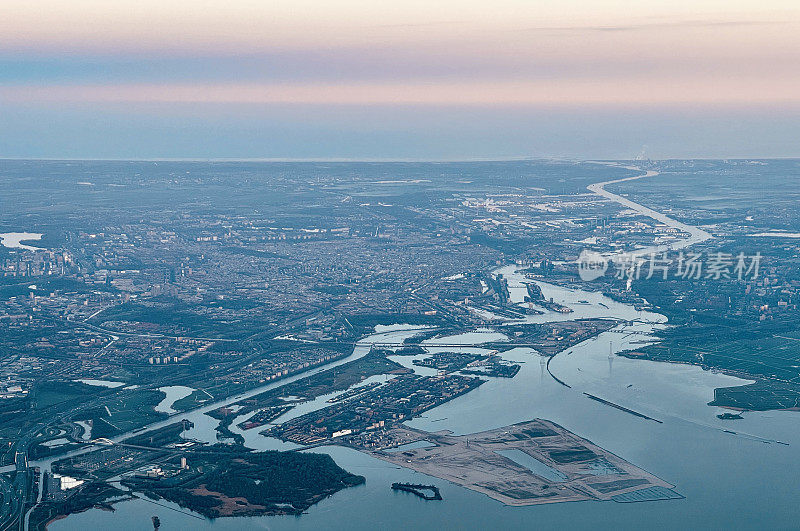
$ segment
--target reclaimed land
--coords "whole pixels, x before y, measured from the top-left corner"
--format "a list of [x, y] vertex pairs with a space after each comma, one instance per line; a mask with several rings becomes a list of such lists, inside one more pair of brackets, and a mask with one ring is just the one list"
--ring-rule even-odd
[[355, 447], [382, 460], [457, 484], [484, 494], [507, 505], [518, 506], [585, 500], [648, 501], [681, 498], [668, 483], [550, 421], [535, 419], [530, 421], [478, 433], [456, 436], [443, 432], [431, 433], [402, 426], [395, 427], [396, 433], [392, 440], [423, 440], [433, 444], [426, 447], [393, 452]]

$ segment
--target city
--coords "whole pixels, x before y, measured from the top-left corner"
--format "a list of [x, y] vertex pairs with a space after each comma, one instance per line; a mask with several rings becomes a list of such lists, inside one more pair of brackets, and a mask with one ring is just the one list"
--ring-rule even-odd
[[[641, 170], [588, 163], [527, 162], [438, 165], [438, 179], [419, 179], [431, 168], [406, 164], [342, 165], [324, 180], [312, 164], [252, 166], [161, 163], [145, 177], [141, 162], [120, 176], [117, 163], [87, 163], [96, 200], [112, 193], [119, 208], [105, 213], [90, 206], [76, 214], [71, 205], [83, 199], [83, 188], [60, 163], [5, 163], [11, 208], [3, 211], [3, 226], [15, 226], [26, 215], [25, 239], [2, 239], [2, 341], [4, 494], [20, 501], [6, 513], [6, 525], [22, 518], [34, 528], [51, 517], [153, 489], [131, 479], [122, 490], [107, 481], [121, 474], [157, 474], [179, 460], [248, 447], [254, 438], [313, 448], [336, 444], [371, 451], [415, 442], [396, 430], [483, 386], [487, 381], [520, 378], [520, 367], [535, 364], [566, 389], [573, 385], [549, 363], [602, 336], [622, 349], [606, 356], [686, 363], [752, 380], [750, 385], [716, 387], [710, 405], [745, 411], [795, 408], [800, 402], [796, 321], [800, 261], [791, 238], [751, 236], [766, 231], [797, 231], [800, 223], [786, 196], [787, 210], [777, 208], [774, 196], [692, 214], [685, 222], [702, 225], [713, 236], [691, 248], [706, 261], [720, 252], [730, 257], [724, 272], [683, 273], [676, 253], [689, 235], [584, 189], [605, 178], [641, 174]], [[578, 274], [579, 255], [586, 250], [615, 257], [655, 246], [666, 250], [656, 275], [645, 253], [636, 268], [585, 281]], [[198, 204], [175, 176], [180, 166], [195, 187], [213, 186], [222, 172], [230, 182], [249, 182], [265, 171], [270, 183], [259, 198], [281, 198], [272, 205], [251, 197], [249, 206], [236, 187]], [[49, 207], [46, 218], [35, 215], [35, 201], [12, 183], [45, 164], [66, 176], [41, 185], [74, 190]], [[738, 163], [667, 163], [658, 163], [662, 176], [714, 170], [745, 178], [751, 166]], [[659, 178], [636, 182], [636, 191], [656, 208], [679, 212], [680, 198], [659, 194]], [[556, 194], [544, 189], [522, 194], [515, 175], [544, 184], [556, 173], [571, 177]], [[272, 495], [266, 504], [247, 499], [245, 514], [273, 514], [286, 501]], [[569, 291], [588, 290], [608, 301], [555, 299], [548, 292], [558, 286]], [[635, 400], [624, 404], [586, 392], [588, 397], [647, 419]], [[734, 256], [759, 252], [760, 264], [736, 275]], [[166, 496], [193, 510], [208, 505], [179, 493]], [[127, 192], [147, 188], [147, 218], [140, 217], [141, 192], [127, 198]], [[510, 177], [490, 183], [479, 176], [500, 169]], [[380, 177], [390, 171], [403, 177], [403, 187]], [[194, 415], [201, 415], [207, 431], [200, 435]], [[160, 439], [147, 436], [165, 430], [173, 435]], [[661, 313], [675, 326], [658, 326]], [[446, 183], [459, 176], [457, 190]]]
[[530, 530], [797, 530], [800, 369], [800, 3], [792, 0], [456, 0], [388, 2], [355, 0], [38, 0], [2, 2], [0, 18], [0, 531], [217, 531]]

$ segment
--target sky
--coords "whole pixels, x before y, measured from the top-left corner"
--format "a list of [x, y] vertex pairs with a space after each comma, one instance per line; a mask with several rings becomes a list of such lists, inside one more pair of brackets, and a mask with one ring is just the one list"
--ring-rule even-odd
[[373, 0], [0, 0], [0, 158], [219, 158], [460, 160], [506, 158], [631, 158], [643, 153], [653, 158], [800, 157], [800, 3], [795, 0], [453, 0], [392, 2]]

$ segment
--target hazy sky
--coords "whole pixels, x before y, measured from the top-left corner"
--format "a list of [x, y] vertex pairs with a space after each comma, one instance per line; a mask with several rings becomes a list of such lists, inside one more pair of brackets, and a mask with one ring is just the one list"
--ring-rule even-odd
[[137, 158], [396, 158], [453, 159], [509, 157], [633, 157], [644, 148], [651, 157], [800, 156], [800, 3], [796, 0], [461, 0], [387, 2], [350, 0], [0, 0], [0, 157]]

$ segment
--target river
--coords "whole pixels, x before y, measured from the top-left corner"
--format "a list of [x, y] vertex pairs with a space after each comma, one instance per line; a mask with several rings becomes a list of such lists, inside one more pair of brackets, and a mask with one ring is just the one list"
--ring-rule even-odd
[[[672, 250], [679, 250], [712, 238], [711, 234], [698, 227], [686, 224], [617, 194], [605, 190], [605, 186], [630, 181], [658, 176], [660, 172], [653, 170], [648, 170], [639, 175], [592, 184], [587, 187], [589, 191], [606, 198], [658, 222], [687, 234], [685, 238], [668, 244], [648, 246], [625, 253], [628, 257], [640, 257]], [[638, 166], [620, 166], [626, 169], [642, 171]]]
[[[691, 366], [624, 358], [609, 353], [635, 348], [653, 338], [647, 335], [666, 321], [662, 315], [639, 311], [598, 294], [539, 283], [546, 296], [575, 308], [575, 314], [546, 313], [525, 318], [532, 323], [588, 317], [614, 317], [630, 321], [557, 355], [550, 363], [550, 372], [573, 387], [561, 386], [547, 372], [543, 358], [529, 348], [516, 348], [502, 355], [523, 365], [514, 379], [494, 378], [475, 390], [431, 410], [408, 424], [431, 431], [447, 429], [459, 434], [480, 431], [538, 417], [552, 420], [673, 484], [687, 499], [644, 503], [585, 502], [509, 508], [485, 496], [447, 482], [395, 466], [347, 448], [327, 447], [313, 450], [330, 454], [341, 467], [368, 478], [364, 486], [346, 489], [312, 507], [302, 516], [199, 520], [177, 511], [175, 504], [139, 500], [119, 503], [115, 512], [92, 510], [52, 523], [51, 531], [116, 528], [121, 531], [150, 528], [150, 515], [158, 515], [164, 529], [234, 530], [247, 529], [455, 529], [494, 528], [517, 529], [544, 528], [595, 529], [599, 522], [618, 529], [727, 527], [758, 529], [795, 527], [796, 494], [800, 481], [800, 471], [795, 448], [800, 442], [800, 425], [794, 412], [747, 413], [742, 421], [723, 421], [715, 418], [720, 409], [707, 406], [716, 387], [748, 383], [743, 380]], [[427, 502], [389, 488], [394, 481], [435, 484], [440, 487], [444, 502]], [[450, 343], [461, 342], [465, 347], [498, 337], [498, 331], [476, 331], [438, 340]], [[397, 330], [368, 337], [347, 360], [363, 354], [368, 342], [399, 340], [416, 332], [409, 330]], [[259, 449], [292, 447], [249, 430], [242, 432], [248, 444]], [[586, 398], [585, 391], [658, 419], [662, 424], [637, 417]], [[512, 300], [520, 301], [524, 293], [521, 276], [510, 266], [501, 270], [509, 280]], [[197, 425], [197, 434], [212, 435], [214, 423], [200, 411], [188, 415]], [[326, 405], [327, 396], [301, 405], [304, 411]], [[433, 347], [437, 340], [425, 342]]]

